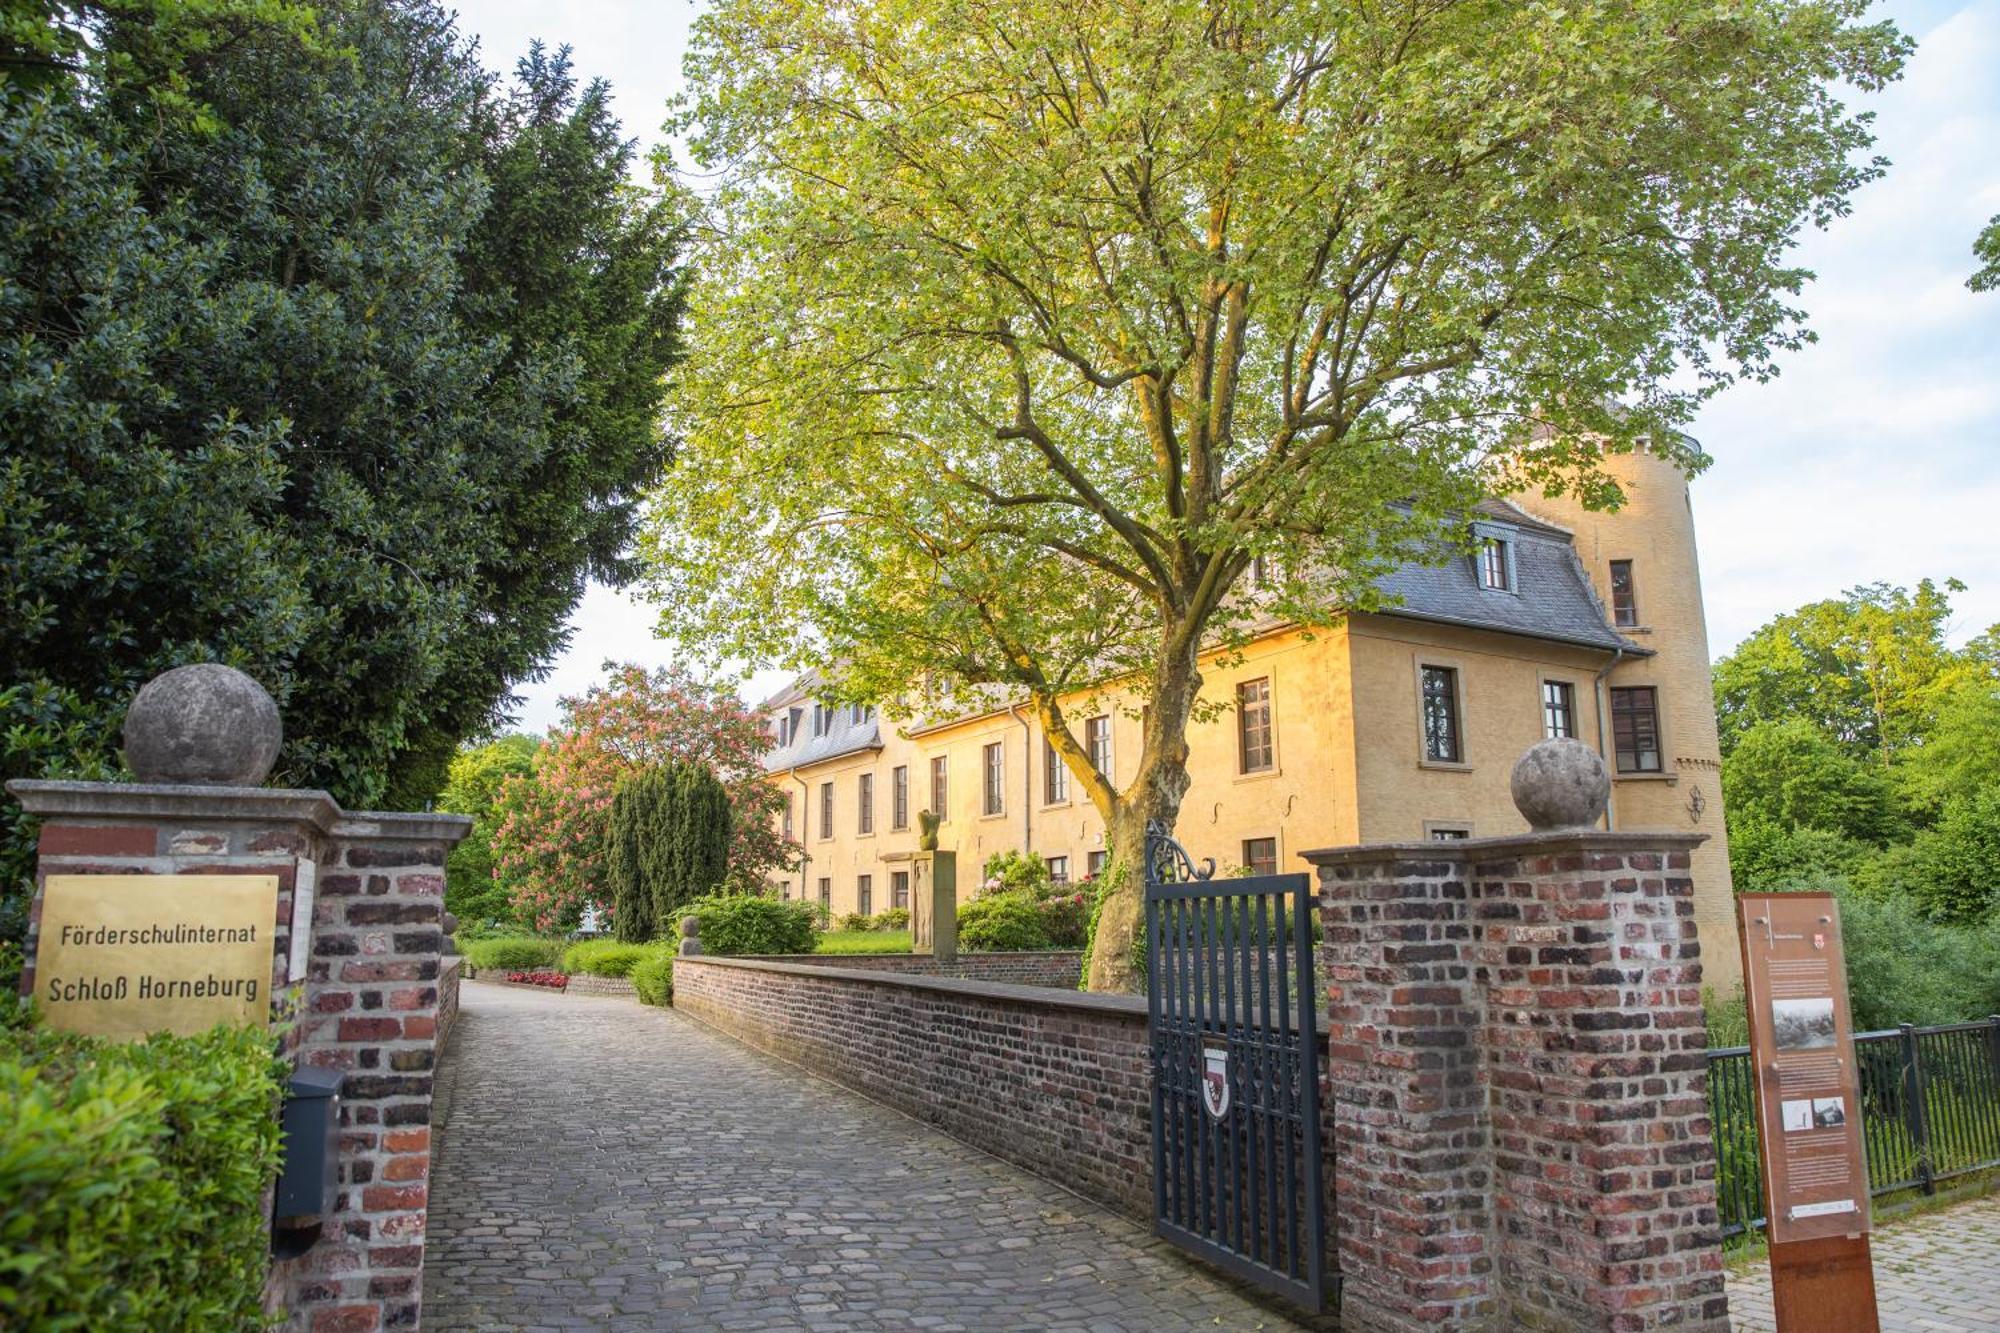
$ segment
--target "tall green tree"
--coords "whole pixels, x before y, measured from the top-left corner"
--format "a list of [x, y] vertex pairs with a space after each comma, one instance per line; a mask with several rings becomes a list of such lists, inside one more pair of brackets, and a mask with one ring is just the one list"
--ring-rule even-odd
[[1966, 586], [1953, 578], [1940, 585], [1926, 578], [1913, 591], [1885, 583], [1862, 586], [1773, 618], [1714, 665], [1713, 678], [1721, 746], [1726, 759], [1744, 734], [1759, 724], [1799, 720], [1810, 725], [1851, 755], [1887, 765], [1930, 732], [1941, 703], [1964, 677], [1967, 664], [1947, 645], [1951, 595]]
[[500, 799], [507, 778], [530, 778], [541, 742], [534, 736], [510, 734], [480, 745], [463, 748], [451, 761], [444, 786], [436, 800], [437, 810], [473, 817], [473, 829], [452, 850], [447, 859], [446, 908], [468, 925], [513, 920], [514, 912], [509, 883], [498, 873], [492, 842], [503, 816]]
[[605, 863], [612, 899], [614, 931], [621, 941], [642, 942], [671, 933], [681, 907], [720, 888], [727, 876], [732, 829], [731, 795], [711, 770], [700, 764], [679, 762], [638, 770], [619, 783], [612, 805]]
[[[327, 788], [349, 805], [418, 804], [438, 791], [460, 738], [487, 730], [564, 641], [564, 620], [589, 577], [621, 580], [638, 494], [664, 467], [663, 374], [676, 355], [682, 291], [675, 263], [680, 227], [665, 197], [627, 183], [632, 147], [618, 136], [601, 83], [579, 88], [564, 54], [533, 50], [503, 92], [441, 9], [425, 0], [16, 3], [0, 15], [0, 442], [0, 759], [5, 777], [113, 773], [123, 706], [146, 677], [183, 661], [224, 660], [249, 670], [279, 698], [287, 732], [276, 781]], [[4, 871], [17, 880], [29, 846], [25, 829], [6, 830]]]
[[1880, 844], [1906, 837], [1909, 829], [1899, 810], [1896, 787], [1881, 767], [1852, 757], [1805, 719], [1793, 718], [1778, 722], [1760, 722], [1741, 733], [1723, 770], [1722, 785], [1732, 833], [1741, 822], [1764, 822], [1786, 830], [1811, 828], [1839, 834], [1860, 843]]
[[[1908, 44], [1857, 0], [1586, 0], [1561, 6], [1508, 0], [1319, 0], [1276, 6], [1229, 0], [865, 0], [842, 6], [721, 0], [698, 21], [687, 64], [692, 152], [712, 182], [701, 267], [711, 278], [686, 379], [689, 434], [672, 485], [661, 492], [646, 548], [667, 631], [707, 653], [834, 667], [839, 691], [909, 709], [960, 706], [982, 689], [1026, 700], [1109, 828], [1115, 866], [1137, 867], [1147, 825], [1174, 821], [1188, 786], [1186, 726], [1201, 711], [1199, 658], [1268, 613], [1316, 624], [1372, 601], [1385, 564], [1460, 541], [1452, 515], [1487, 489], [1570, 485], [1597, 503], [1616, 498], [1599, 453], [1645, 440], [1690, 468], [1701, 462], [1679, 432], [1702, 399], [1807, 337], [1786, 252], [1802, 225], [1828, 223], [1881, 167], [1834, 83], [1873, 89], [1897, 75]], [[1093, 769], [1061, 699], [1115, 680], [1145, 719], [1136, 777], [1122, 788]], [[1140, 890], [1130, 879], [1106, 890], [1088, 978], [1093, 989], [1132, 989]], [[1284, 576], [1253, 596], [1239, 586], [1258, 555]]]

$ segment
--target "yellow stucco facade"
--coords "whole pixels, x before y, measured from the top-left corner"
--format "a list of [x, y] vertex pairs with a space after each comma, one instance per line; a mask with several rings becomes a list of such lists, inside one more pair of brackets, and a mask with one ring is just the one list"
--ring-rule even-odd
[[[1303, 870], [1300, 852], [1329, 846], [1524, 832], [1508, 788], [1514, 761], [1550, 730], [1546, 685], [1568, 685], [1568, 731], [1603, 754], [1615, 773], [1610, 820], [1616, 828], [1706, 831], [1693, 871], [1709, 981], [1727, 990], [1738, 974], [1706, 638], [1687, 485], [1671, 467], [1642, 454], [1614, 461], [1631, 501], [1618, 514], [1592, 514], [1566, 502], [1517, 498], [1518, 515], [1551, 526], [1542, 537], [1570, 543], [1607, 631], [1615, 612], [1609, 562], [1629, 561], [1639, 620], [1591, 645], [1520, 631], [1424, 619], [1404, 611], [1356, 614], [1331, 629], [1277, 628], [1222, 661], [1203, 661], [1203, 696], [1225, 708], [1189, 731], [1191, 786], [1176, 833], [1195, 858], [1213, 857], [1222, 872], [1268, 857], [1275, 870]], [[1107, 848], [1103, 820], [1071, 776], [1051, 784], [1043, 736], [1030, 711], [1021, 707], [919, 729], [870, 718], [865, 746], [780, 768], [771, 779], [790, 794], [792, 835], [808, 859], [783, 887], [787, 895], [825, 901], [834, 916], [890, 908], [917, 842], [918, 812], [933, 805], [934, 765], [943, 765], [941, 844], [974, 873], [996, 852], [1035, 850], [1072, 881], [1084, 879]], [[1657, 700], [1657, 772], [1620, 772], [1610, 691], [1652, 686]], [[1427, 756], [1421, 682], [1426, 668], [1448, 668], [1456, 688], [1457, 759]], [[1141, 722], [1111, 702], [1109, 772], [1122, 788], [1137, 770]], [[811, 700], [794, 691], [770, 706], [780, 733], [818, 726]], [[1270, 746], [1246, 745], [1237, 704], [1268, 697]], [[828, 734], [862, 717], [844, 708], [825, 710]]]

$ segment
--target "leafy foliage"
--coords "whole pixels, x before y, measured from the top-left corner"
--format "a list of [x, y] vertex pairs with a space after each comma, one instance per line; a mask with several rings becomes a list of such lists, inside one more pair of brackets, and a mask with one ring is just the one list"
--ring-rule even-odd
[[611, 889], [614, 927], [619, 939], [635, 943], [671, 933], [683, 905], [720, 887], [726, 874], [731, 832], [730, 795], [706, 768], [693, 764], [680, 763], [637, 771], [619, 784], [612, 806], [606, 873]]
[[130, 1045], [98, 1043], [9, 1020], [0, 1034], [0, 1199], [0, 1325], [62, 1331], [259, 1328], [270, 1244], [263, 1202], [279, 1163], [278, 1103], [283, 1067], [262, 1030], [219, 1028], [196, 1038], [161, 1035]]
[[819, 919], [809, 904], [762, 895], [734, 894], [709, 896], [690, 904], [687, 910], [698, 918], [701, 946], [706, 953], [718, 955], [772, 954], [808, 954], [815, 951], [820, 935]]
[[1947, 641], [1951, 594], [1963, 584], [1922, 582], [1914, 592], [1880, 583], [1776, 617], [1715, 667], [1715, 685], [1727, 743], [1723, 782], [1729, 819], [1732, 868], [1739, 888], [1766, 888], [1790, 882], [1850, 882], [1863, 893], [1946, 922], [1973, 923], [1989, 918], [2000, 899], [2000, 633], [1991, 631], [1954, 650]]
[[1856, 760], [1809, 722], [1796, 717], [1778, 721], [1760, 721], [1739, 734], [1721, 783], [1730, 817], [1783, 829], [1814, 828], [1833, 832], [1856, 841], [1879, 844], [1907, 834], [1907, 826], [1899, 813], [1897, 795], [1883, 765]]
[[960, 905], [957, 912], [959, 945], [964, 950], [974, 952], [1040, 950], [1053, 947], [1043, 921], [1043, 916], [1035, 900], [1025, 894], [997, 892]]
[[1935, 826], [1919, 833], [1907, 847], [1893, 847], [1856, 871], [1856, 882], [1883, 897], [1903, 897], [1937, 920], [1968, 924], [1990, 922], [2000, 916], [2000, 788], [1987, 788], [1949, 798]]
[[460, 751], [452, 760], [435, 806], [441, 811], [472, 816], [475, 822], [469, 834], [450, 853], [447, 862], [446, 908], [458, 917], [462, 929], [468, 924], [479, 928], [512, 921], [514, 908], [508, 884], [497, 875], [491, 841], [498, 826], [500, 793], [507, 777], [532, 775], [534, 756], [540, 744], [537, 738], [515, 734]]
[[1010, 850], [989, 856], [983, 868], [983, 893], [1001, 892], [1020, 893], [1038, 897], [1049, 891], [1051, 884], [1050, 872], [1044, 859], [1039, 853]]
[[496, 936], [489, 938], [462, 942], [461, 951], [468, 964], [480, 971], [502, 971], [553, 968], [563, 953], [564, 945], [560, 940], [529, 936]]
[[814, 951], [818, 955], [852, 955], [909, 954], [913, 945], [911, 933], [907, 928], [879, 927], [832, 931], [821, 934]]
[[[1698, 467], [1681, 428], [1704, 398], [1806, 340], [1787, 251], [1802, 224], [1828, 222], [1881, 166], [1834, 83], [1874, 89], [1897, 75], [1908, 45], [1890, 25], [1863, 23], [1864, 0], [1585, 0], [1567, 5], [1308, 2], [1278, 6], [1204, 0], [808, 5], [722, 0], [698, 18], [688, 63], [693, 157], [711, 182], [702, 266], [714, 279], [686, 376], [689, 434], [644, 539], [667, 632], [709, 655], [840, 667], [839, 692], [914, 713], [987, 690], [1031, 704], [1061, 759], [1107, 820], [1114, 854], [1136, 864], [1146, 821], [1178, 815], [1203, 645], [1231, 645], [1268, 614], [1315, 624], [1379, 601], [1375, 577], [1389, 563], [1458, 546], [1456, 513], [1486, 490], [1568, 485], [1598, 504], [1616, 499], [1600, 454], [1645, 440]], [[1058, 700], [1116, 681], [1147, 720], [1135, 779], [1120, 791], [1094, 771]], [[1136, 985], [1137, 883], [1125, 879], [1100, 904], [1092, 986]], [[1241, 586], [1257, 555], [1283, 574], [1268, 591]]]
[[1714, 692], [1723, 753], [1728, 758], [1741, 737], [1758, 723], [1804, 722], [1854, 758], [1894, 759], [1930, 731], [1942, 699], [1959, 677], [1957, 659], [1944, 641], [1950, 614], [1949, 593], [1965, 588], [1957, 580], [1923, 580], [1915, 592], [1883, 583], [1851, 589], [1840, 597], [1812, 603], [1772, 619], [1714, 666]]
[[607, 664], [608, 681], [562, 703], [563, 715], [538, 754], [532, 776], [510, 778], [503, 784], [500, 821], [492, 842], [497, 866], [514, 891], [517, 910], [543, 930], [572, 927], [586, 902], [612, 900], [607, 858], [611, 850], [612, 804], [621, 782], [641, 770], [688, 763], [712, 773], [727, 792], [730, 817], [726, 881], [732, 890], [760, 889], [769, 874], [791, 867], [793, 853], [779, 836], [775, 817], [785, 797], [765, 780], [759, 759], [774, 741], [767, 727], [729, 688], [703, 684], [681, 668]]
[[605, 939], [576, 941], [561, 951], [559, 967], [565, 973], [579, 973], [612, 978], [631, 977], [638, 966], [649, 959], [671, 955], [672, 946], [665, 944], [637, 944]]
[[[95, 776], [116, 771], [116, 727], [136, 685], [167, 666], [210, 659], [241, 666], [272, 690], [286, 717], [278, 781], [327, 788], [350, 807], [420, 803], [437, 792], [460, 739], [496, 722], [510, 691], [564, 644], [564, 621], [588, 577], [620, 578], [637, 495], [663, 468], [662, 378], [677, 349], [679, 225], [664, 196], [635, 191], [602, 84], [578, 90], [565, 56], [533, 52], [503, 95], [441, 9], [425, 0], [296, 4], [278, 0], [129, 0], [62, 4], [12, 4], [0, 29], [0, 273], [0, 662], [1, 776]], [[20, 875], [30, 831], [11, 823], [1, 872]]]
[[651, 1005], [667, 1005], [671, 1003], [673, 954], [663, 951], [654, 951], [634, 966], [630, 974], [635, 991], [642, 1002]]

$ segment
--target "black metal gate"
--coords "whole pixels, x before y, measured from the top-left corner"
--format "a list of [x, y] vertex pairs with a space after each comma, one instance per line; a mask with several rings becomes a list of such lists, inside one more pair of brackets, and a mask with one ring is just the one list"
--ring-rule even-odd
[[1147, 836], [1145, 903], [1153, 1088], [1152, 1113], [1156, 1234], [1318, 1313], [1325, 1305], [1324, 1211], [1313, 954], [1313, 893], [1305, 873], [1212, 880], [1212, 864], [1200, 871], [1167, 832], [1156, 827]]

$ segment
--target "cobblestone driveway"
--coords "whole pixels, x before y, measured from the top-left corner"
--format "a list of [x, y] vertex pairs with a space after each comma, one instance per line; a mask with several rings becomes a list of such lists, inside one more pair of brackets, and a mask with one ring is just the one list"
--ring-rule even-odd
[[745, 1048], [678, 1015], [619, 999], [567, 997], [468, 982], [439, 1090], [449, 1101], [432, 1184], [424, 1289], [426, 1329], [783, 1329], [1150, 1330], [1294, 1328], [1298, 1325], [1122, 1219], [835, 1086]]
[[[1870, 1238], [1882, 1333], [1992, 1333], [2000, 1328], [2000, 1197], [1987, 1197], [1934, 1213], [1885, 1223]], [[1769, 1266], [1761, 1263], [1731, 1277], [1728, 1286], [1733, 1324], [1744, 1333], [1765, 1333], [1776, 1328], [1772, 1311]]]

